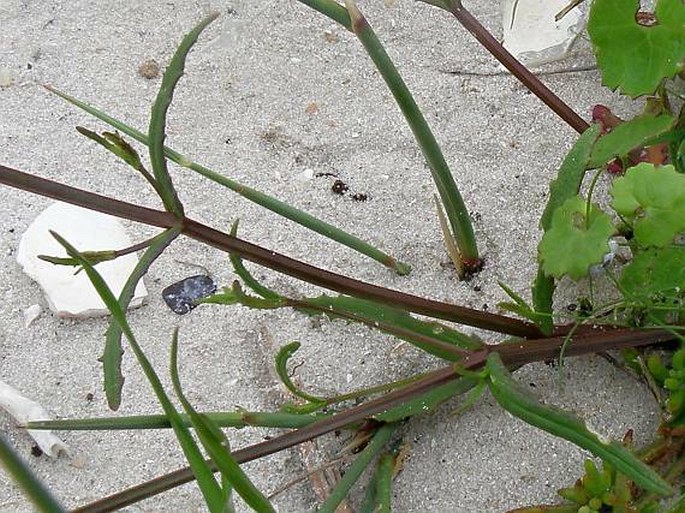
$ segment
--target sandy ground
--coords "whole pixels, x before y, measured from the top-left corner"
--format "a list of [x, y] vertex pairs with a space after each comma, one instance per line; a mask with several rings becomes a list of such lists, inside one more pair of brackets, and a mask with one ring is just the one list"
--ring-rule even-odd
[[[493, 60], [449, 15], [424, 4], [402, 0], [389, 7], [378, 1], [360, 4], [416, 97], [441, 144], [471, 212], [487, 267], [469, 284], [457, 281], [443, 246], [432, 202], [434, 187], [424, 161], [392, 98], [355, 37], [294, 0], [278, 2], [73, 2], [1, 0], [0, 9], [0, 73], [13, 82], [0, 90], [0, 156], [6, 165], [133, 202], [160, 207], [145, 181], [72, 129], [76, 124], [99, 130], [107, 128], [39, 87], [48, 82], [144, 130], [160, 80], [140, 77], [138, 67], [149, 58], [166, 65], [182, 35], [213, 8], [224, 14], [203, 36], [191, 56], [169, 116], [169, 145], [215, 170], [297, 206], [375, 244], [414, 266], [410, 277], [397, 277], [381, 266], [258, 207], [187, 170], [171, 169], [189, 215], [223, 230], [239, 217], [245, 239], [338, 272], [428, 297], [491, 310], [506, 297], [496, 283], [500, 279], [526, 296], [534, 273], [539, 218], [551, 178], [576, 135], [518, 83], [500, 72]], [[178, 240], [144, 279], [151, 294], [145, 307], [131, 313], [130, 320], [149, 357], [167, 384], [168, 350], [173, 326], [180, 326], [182, 380], [192, 402], [202, 410], [274, 410], [284, 397], [271, 369], [277, 349], [292, 340], [302, 341], [297, 378], [311, 390], [327, 395], [433, 368], [438, 362], [367, 328], [327, 320], [318, 325], [291, 311], [258, 312], [236, 307], [206, 306], [180, 318], [165, 307], [160, 291], [174, 281], [198, 272], [186, 262], [206, 267], [222, 286], [235, 279], [225, 255], [188, 240]], [[400, 433], [411, 446], [411, 458], [395, 483], [393, 507], [399, 513], [432, 511], [493, 512], [554, 499], [556, 490], [580, 477], [584, 453], [568, 443], [543, 434], [504, 413], [488, 395], [477, 407], [457, 418], [450, 416], [454, 403], [433, 418], [411, 422]], [[23, 327], [22, 310], [35, 303], [47, 306], [38, 286], [22, 273], [14, 258], [21, 234], [49, 200], [3, 187], [0, 191], [0, 255], [4, 271], [0, 287], [0, 378], [44, 405], [56, 417], [109, 416], [102, 388], [100, 357], [106, 319], [63, 320], [46, 311], [28, 330]], [[60, 432], [72, 451], [72, 458], [31, 457], [31, 439], [0, 413], [0, 427], [65, 505], [73, 508], [183, 465], [182, 454], [170, 432]], [[632, 427], [639, 442], [651, 433], [657, 422], [650, 397], [638, 384], [597, 357], [568, 361], [563, 390], [556, 384], [556, 369], [534, 364], [517, 374], [542, 396], [582, 414], [599, 430], [616, 438]], [[628, 105], [600, 86], [597, 71], [546, 75], [547, 84], [585, 117], [594, 103], [606, 103], [622, 113]], [[245, 466], [259, 488], [269, 493], [305, 472], [301, 452], [293, 450]], [[123, 415], [156, 412], [160, 409], [130, 352], [125, 353]], [[191, 484], [126, 509], [138, 512], [205, 511], [200, 494]], [[274, 499], [280, 512], [312, 512], [317, 502], [310, 480], [305, 480]], [[0, 512], [23, 512], [30, 508], [5, 473], [0, 473]], [[332, 177], [300, 179], [308, 171], [337, 174], [354, 191], [369, 195], [365, 203], [331, 193]], [[283, 292], [311, 292], [313, 288], [251, 265], [265, 281]], [[497, 34], [498, 2], [474, 2], [472, 12]], [[253, 443], [276, 431], [248, 429], [229, 433], [233, 448]], [[573, 57], [555, 65], [560, 68], [592, 62], [586, 44]], [[340, 441], [328, 439], [315, 454], [322, 463], [334, 457]], [[130, 233], [137, 241], [154, 233], [150, 228], [127, 224]]]

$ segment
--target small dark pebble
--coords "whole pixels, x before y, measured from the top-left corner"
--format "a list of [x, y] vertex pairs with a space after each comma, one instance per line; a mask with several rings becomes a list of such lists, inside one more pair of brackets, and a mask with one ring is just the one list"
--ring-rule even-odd
[[331, 188], [332, 191], [336, 194], [342, 195], [350, 188], [343, 181], [338, 179], [333, 184]]
[[367, 201], [368, 199], [368, 195], [364, 193], [356, 193], [351, 196], [353, 200], [361, 202]]
[[197, 275], [186, 278], [167, 287], [162, 291], [162, 295], [167, 305], [171, 310], [180, 315], [186, 314], [196, 307], [195, 301], [212, 295], [218, 289], [215, 283], [208, 275]]
[[37, 445], [33, 445], [31, 448], [31, 455], [35, 457], [39, 457], [43, 455], [44, 454], [41, 448]]
[[89, 392], [89, 393], [86, 394], [85, 398], [88, 402], [92, 402], [94, 399], [94, 394]]

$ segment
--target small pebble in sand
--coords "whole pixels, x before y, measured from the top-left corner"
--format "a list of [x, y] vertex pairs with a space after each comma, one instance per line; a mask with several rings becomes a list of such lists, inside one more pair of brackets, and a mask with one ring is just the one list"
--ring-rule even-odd
[[138, 73], [140, 76], [149, 80], [154, 79], [159, 77], [160, 73], [160, 67], [158, 63], [153, 59], [149, 59], [144, 62], [140, 65], [138, 69]]

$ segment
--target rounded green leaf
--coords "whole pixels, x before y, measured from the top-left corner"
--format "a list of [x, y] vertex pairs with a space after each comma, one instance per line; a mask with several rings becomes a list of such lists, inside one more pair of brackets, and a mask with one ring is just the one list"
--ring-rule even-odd
[[586, 216], [586, 202], [582, 197], [576, 196], [569, 199], [554, 211], [550, 228], [543, 237], [538, 249], [543, 271], [546, 275], [550, 275], [558, 278], [565, 275], [577, 280], [587, 275], [591, 266], [602, 262], [604, 257], [610, 250], [608, 242], [615, 230], [611, 220], [598, 206], [592, 203], [589, 214], [589, 220]]
[[616, 180], [611, 188], [612, 206], [624, 219], [633, 224], [634, 237], [641, 245], [661, 247], [670, 244], [677, 235], [685, 230], [685, 175], [676, 172], [675, 168], [670, 165], [657, 167], [652, 164], [642, 163], [627, 171], [624, 177]]
[[619, 282], [621, 288], [626, 296], [637, 302], [648, 306], [653, 305], [659, 308], [651, 313], [655, 318], [664, 322], [677, 322], [679, 316], [683, 317], [683, 291], [685, 291], [685, 246], [671, 246], [658, 249], [654, 248], [638, 252], [634, 259], [623, 269]]
[[601, 70], [604, 85], [612, 89], [620, 88], [623, 93], [633, 97], [653, 93], [664, 78], [671, 78], [682, 68], [685, 61], [685, 3], [681, 0], [658, 0], [653, 17], [648, 14], [642, 24], [635, 19], [640, 5], [639, 0], [595, 0], [590, 13], [588, 28], [598, 65]]

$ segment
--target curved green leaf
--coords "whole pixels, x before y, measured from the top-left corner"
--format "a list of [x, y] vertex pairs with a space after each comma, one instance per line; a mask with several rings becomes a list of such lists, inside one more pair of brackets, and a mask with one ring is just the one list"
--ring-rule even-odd
[[[196, 432], [203, 446], [225, 479], [231, 485], [226, 490], [234, 489], [252, 509], [258, 512], [272, 513], [276, 511], [268, 500], [251, 481], [231, 454], [227, 438], [217, 424], [208, 417], [197, 412], [186, 398], [181, 386], [178, 371], [177, 357], [178, 349], [178, 329], [174, 329], [171, 347], [171, 376], [174, 389]], [[230, 492], [223, 497], [226, 502], [230, 501]]]
[[654, 13], [655, 23], [651, 26], [640, 25], [636, 20], [636, 14], [640, 5], [639, 0], [595, 0], [592, 6], [588, 23], [588, 29], [602, 76], [604, 85], [612, 89], [620, 88], [623, 93], [633, 97], [653, 93], [664, 78], [671, 78], [682, 68], [685, 57], [685, 5], [682, 0], [658, 0]]
[[180, 415], [166, 393], [160, 380], [150, 362], [138, 343], [127, 321], [124, 311], [102, 277], [94, 268], [79, 252], [57, 233], [50, 231], [51, 235], [66, 249], [68, 255], [79, 260], [97, 292], [100, 296], [127, 339], [141, 367], [172, 427], [193, 472], [209, 508], [212, 513], [222, 511], [225, 497], [221, 489], [214, 479], [212, 472]]
[[[546, 233], [551, 227], [553, 214], [568, 199], [578, 194], [587, 169], [592, 149], [599, 136], [601, 129], [600, 124], [594, 124], [582, 133], [565, 158], [560, 168], [556, 179], [551, 182], [548, 200], [540, 220], [540, 225]], [[553, 327], [553, 298], [555, 287], [554, 278], [545, 274], [540, 264], [532, 289], [533, 309], [541, 314], [537, 322], [541, 330], [548, 335], [552, 333]]]
[[663, 495], [672, 495], [673, 488], [656, 472], [619, 443], [606, 441], [589, 429], [583, 420], [570, 413], [555, 407], [543, 404], [512, 377], [498, 353], [494, 352], [488, 356], [486, 367], [489, 372], [490, 390], [497, 401], [502, 407], [513, 415], [530, 424], [556, 436], [563, 438], [589, 451], [631, 479], [639, 486], [651, 492]]
[[293, 342], [282, 347], [279, 351], [276, 357], [276, 370], [279, 377], [288, 390], [294, 395], [303, 399], [311, 403], [313, 407], [318, 407], [325, 406], [328, 401], [324, 398], [315, 396], [307, 393], [298, 388], [291, 380], [287, 368], [287, 363], [290, 358], [302, 345], [298, 342]]
[[587, 275], [590, 267], [603, 261], [603, 256], [610, 251], [608, 240], [615, 230], [611, 220], [598, 206], [592, 203], [589, 214], [589, 220], [586, 214], [586, 203], [582, 197], [576, 196], [569, 199], [553, 213], [551, 227], [544, 235], [538, 249], [544, 273], [558, 278], [566, 274], [575, 281]]
[[633, 232], [636, 239], [641, 245], [662, 247], [672, 242], [676, 235], [685, 231], [685, 175], [676, 172], [675, 168], [670, 165], [657, 167], [652, 164], [642, 163], [627, 171], [623, 177], [615, 181], [610, 192], [613, 199], [611, 205], [622, 217], [633, 224]]
[[213, 13], [205, 18], [190, 32], [182, 40], [163, 76], [161, 86], [152, 109], [149, 130], [149, 150], [150, 160], [160, 195], [166, 210], [173, 213], [179, 218], [183, 218], [183, 207], [175, 191], [167, 166], [164, 146], [166, 118], [168, 109], [172, 101], [174, 90], [183, 73], [187, 55], [203, 30], [218, 17], [218, 13]]

